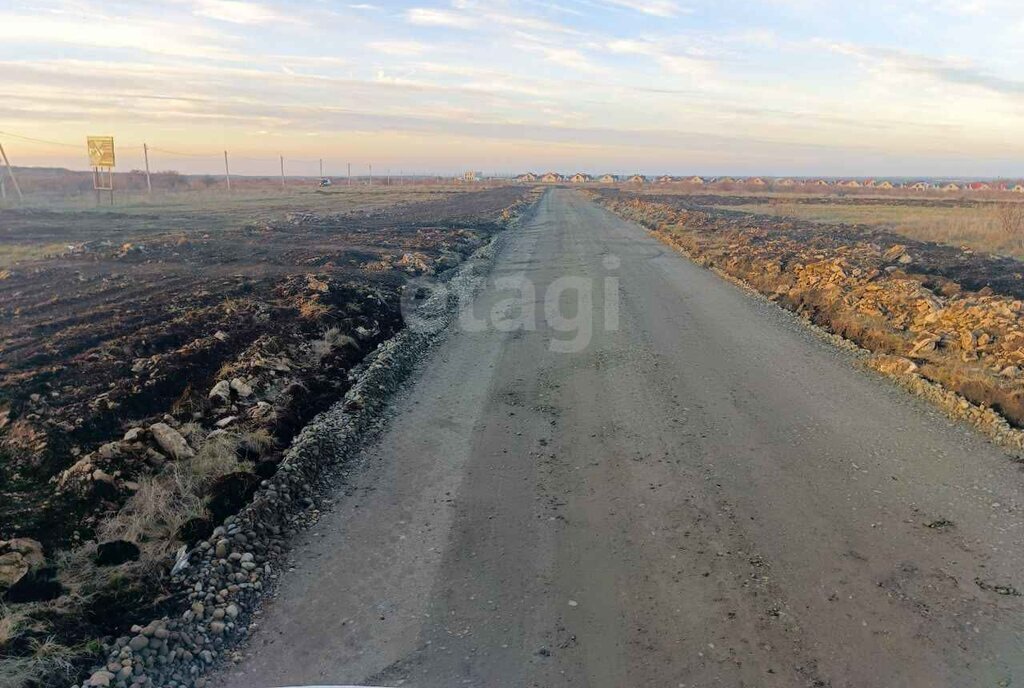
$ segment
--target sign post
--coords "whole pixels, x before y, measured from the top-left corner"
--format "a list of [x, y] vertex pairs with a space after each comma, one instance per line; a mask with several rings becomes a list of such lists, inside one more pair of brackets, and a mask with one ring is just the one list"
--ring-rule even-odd
[[94, 188], [97, 193], [97, 205], [100, 205], [101, 191], [109, 191], [110, 197], [110, 202], [112, 206], [114, 201], [113, 188], [113, 170], [115, 163], [114, 141], [112, 137], [104, 137], [88, 136], [87, 141], [87, 146], [90, 164], [93, 168], [94, 176]]

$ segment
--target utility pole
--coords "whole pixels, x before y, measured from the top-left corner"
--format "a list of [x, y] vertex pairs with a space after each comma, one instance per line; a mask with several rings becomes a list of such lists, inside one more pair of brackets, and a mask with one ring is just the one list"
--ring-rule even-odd
[[280, 163], [281, 181], [282, 189], [285, 189], [284, 163], [283, 154], [280, 157]]
[[2, 144], [0, 144], [0, 154], [6, 167], [18, 197], [19, 201], [23, 201], [23, 196], [19, 185], [13, 172], [13, 169], [9, 162], [8, 158]]
[[147, 192], [150, 196], [152, 193], [152, 189], [150, 173], [150, 169], [148, 155], [148, 147], [146, 143], [143, 144], [144, 154], [145, 168], [147, 187]]
[[390, 170], [389, 167], [386, 171], [386, 186], [390, 187], [391, 183], [391, 179]]
[[6, 188], [3, 176], [0, 174], [0, 200], [6, 201], [7, 197]]
[[351, 180], [352, 182], [351, 173], [351, 163], [347, 163], [347, 185], [351, 187]]
[[370, 165], [369, 163], [369, 185], [372, 186], [373, 182], [372, 162]]
[[230, 193], [231, 189], [231, 181], [229, 168], [228, 155], [227, 151], [225, 149], [224, 153], [225, 175], [227, 189]]
[[319, 159], [319, 164], [320, 178], [323, 178], [324, 174], [323, 173], [323, 158]]

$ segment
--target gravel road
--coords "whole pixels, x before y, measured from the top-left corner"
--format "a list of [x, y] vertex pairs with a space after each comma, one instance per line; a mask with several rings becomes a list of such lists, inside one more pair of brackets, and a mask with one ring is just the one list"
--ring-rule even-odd
[[[529, 280], [524, 303], [538, 312], [536, 328], [456, 328], [397, 402], [381, 440], [366, 450], [335, 508], [296, 543], [295, 565], [266, 609], [243, 660], [216, 680], [229, 688], [314, 684], [359, 684], [431, 688], [560, 686], [1011, 686], [1024, 680], [1024, 566], [1022, 469], [1004, 453], [858, 365], [783, 311], [736, 288], [570, 190], [548, 192], [531, 222], [513, 233], [496, 262], [493, 277]], [[566, 284], [591, 286], [594, 326], [587, 346], [565, 327], [575, 312], [572, 289], [551, 301]], [[476, 299], [474, 313], [522, 314], [505, 287], [490, 286]], [[545, 316], [544, 301], [560, 306], [562, 321]]]

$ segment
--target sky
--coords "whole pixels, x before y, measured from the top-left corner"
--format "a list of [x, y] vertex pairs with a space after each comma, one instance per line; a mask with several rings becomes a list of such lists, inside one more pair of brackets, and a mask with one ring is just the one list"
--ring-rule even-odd
[[233, 0], [69, 0], [26, 2], [0, 0], [0, 140], [14, 164], [86, 168], [86, 135], [114, 135], [120, 171], [142, 167], [142, 143], [149, 145], [151, 168], [197, 173], [222, 171], [225, 149], [237, 174], [277, 174], [283, 154], [287, 174], [317, 174], [321, 157], [328, 175], [368, 172], [439, 174], [474, 169], [490, 174], [554, 170], [645, 174], [1024, 177], [1024, 2], [1017, 0], [471, 0], [244, 2]]

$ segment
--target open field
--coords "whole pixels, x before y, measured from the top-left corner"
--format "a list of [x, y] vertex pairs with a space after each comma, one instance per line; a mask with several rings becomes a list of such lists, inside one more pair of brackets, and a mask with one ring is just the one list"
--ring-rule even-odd
[[[20, 209], [0, 212], [0, 455], [0, 556], [4, 556], [5, 600], [18, 605], [0, 608], [0, 654], [16, 658], [0, 664], [0, 685], [11, 671], [44, 673], [53, 685], [66, 686], [76, 666], [97, 652], [91, 641], [148, 617], [164, 604], [169, 566], [179, 546], [196, 544], [249, 499], [261, 481], [273, 475], [293, 437], [316, 415], [344, 396], [352, 383], [347, 374], [371, 350], [404, 327], [399, 302], [409, 277], [444, 273], [482, 245], [527, 203], [529, 190], [510, 187], [459, 192], [452, 188], [411, 187], [405, 190], [373, 188], [269, 196], [176, 196], [141, 205], [87, 211]], [[49, 637], [60, 643], [60, 651], [39, 648]], [[112, 562], [103, 553], [108, 546], [119, 552]]]
[[829, 224], [858, 224], [889, 228], [896, 233], [918, 240], [936, 242], [956, 246], [965, 246], [981, 251], [1024, 257], [1024, 237], [1011, 235], [1001, 225], [998, 211], [994, 203], [959, 206], [920, 206], [901, 204], [884, 205], [880, 204], [812, 204], [780, 201], [767, 204], [717, 206], [724, 209], [776, 217], [787, 217]]

